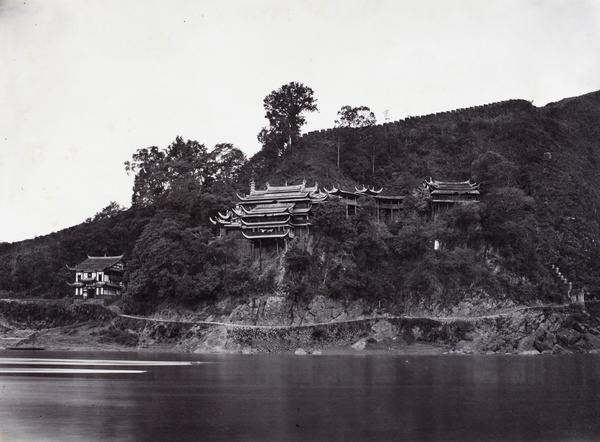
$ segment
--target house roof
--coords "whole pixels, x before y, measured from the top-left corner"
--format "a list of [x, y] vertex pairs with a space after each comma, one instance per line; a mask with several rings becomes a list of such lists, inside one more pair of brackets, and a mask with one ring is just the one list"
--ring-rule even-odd
[[76, 271], [91, 272], [102, 271], [119, 263], [122, 259], [123, 255], [118, 256], [114, 256], [94, 257], [88, 255], [88, 257], [86, 260], [72, 268], [67, 266], [69, 270]]

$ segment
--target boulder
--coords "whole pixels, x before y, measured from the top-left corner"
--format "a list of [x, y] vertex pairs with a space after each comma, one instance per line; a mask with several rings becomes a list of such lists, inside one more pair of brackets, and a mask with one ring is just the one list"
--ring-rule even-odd
[[193, 353], [224, 353], [228, 351], [225, 348], [226, 346], [228, 334], [227, 328], [224, 326], [217, 326], [208, 332], [204, 340], [196, 349]]
[[557, 342], [564, 346], [571, 346], [575, 344], [581, 337], [580, 333], [572, 329], [562, 329], [556, 332]]
[[397, 336], [397, 331], [395, 327], [388, 321], [384, 320], [380, 320], [371, 327], [371, 330], [374, 332], [372, 337], [375, 341], [380, 342], [384, 340], [393, 338]]
[[572, 354], [573, 352], [559, 344], [556, 344], [553, 348], [552, 353], [555, 354]]
[[355, 343], [351, 346], [354, 350], [359, 351], [361, 351], [365, 349], [366, 344], [366, 340], [365, 338], [361, 338], [360, 340]]
[[472, 342], [463, 340], [461, 340], [455, 345], [454, 350], [453, 348], [454, 353], [461, 354], [470, 354], [474, 353], [472, 345]]
[[307, 353], [304, 349], [300, 348], [296, 349], [296, 350], [294, 354], [297, 355], [307, 355]]
[[527, 336], [520, 340], [518, 345], [517, 350], [520, 353], [530, 353], [534, 350], [537, 354], [537, 350], [534, 347], [534, 343], [536, 340], [534, 336]]
[[539, 338], [535, 340], [533, 344], [534, 348], [540, 352], [544, 352], [548, 351], [551, 352], [553, 348], [556, 341], [555, 335], [551, 333], [547, 333], [543, 338]]
[[584, 344], [583, 347], [584, 349], [590, 351], [588, 350], [600, 349], [600, 336], [595, 335], [590, 333], [585, 333], [587, 334], [583, 335], [582, 339], [578, 344], [582, 344], [582, 340]]

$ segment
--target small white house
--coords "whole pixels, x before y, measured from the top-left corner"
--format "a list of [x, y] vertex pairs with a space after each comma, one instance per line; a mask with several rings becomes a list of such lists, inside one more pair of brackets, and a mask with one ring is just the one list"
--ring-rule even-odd
[[66, 266], [70, 271], [75, 272], [75, 281], [67, 284], [75, 289], [75, 295], [76, 299], [102, 298], [112, 298], [121, 295], [125, 288], [123, 281], [124, 265], [122, 259], [122, 255], [116, 256], [93, 257], [88, 255], [87, 259], [74, 267]]

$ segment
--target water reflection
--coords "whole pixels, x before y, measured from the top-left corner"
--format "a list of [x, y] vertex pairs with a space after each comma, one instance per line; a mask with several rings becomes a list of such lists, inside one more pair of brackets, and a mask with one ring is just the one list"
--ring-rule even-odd
[[[142, 373], [61, 373], [1, 375], [0, 440], [353, 440], [428, 439], [458, 440], [473, 439], [528, 440], [591, 439], [600, 434], [598, 389], [600, 357], [594, 356], [357, 356], [228, 355], [216, 356], [123, 354], [97, 355], [99, 369], [146, 370]], [[76, 358], [81, 366], [93, 370], [93, 354], [47, 354], [48, 359], [69, 359], [65, 364], [74, 364]], [[0, 359], [0, 368], [21, 366], [15, 362]], [[37, 361], [34, 368], [44, 368], [43, 361]], [[47, 367], [62, 368], [54, 362]], [[26, 369], [31, 364], [21, 361]], [[198, 361], [210, 364], [189, 364]]]

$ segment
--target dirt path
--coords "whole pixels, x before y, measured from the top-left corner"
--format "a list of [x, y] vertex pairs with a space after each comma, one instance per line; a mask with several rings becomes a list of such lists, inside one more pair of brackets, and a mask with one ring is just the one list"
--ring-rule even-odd
[[339, 321], [298, 325], [261, 325], [243, 324], [215, 321], [201, 321], [151, 318], [140, 316], [121, 314], [118, 315], [119, 317], [154, 322], [191, 324], [225, 326], [223, 327], [246, 329], [264, 329], [268, 330], [279, 329], [284, 329], [303, 328], [369, 321], [373, 320], [400, 319], [415, 319], [432, 320], [444, 323], [450, 323], [458, 321], [462, 321], [473, 322], [488, 319], [495, 319], [511, 315], [516, 312], [528, 310], [540, 309], [549, 307], [560, 308], [568, 306], [570, 304], [564, 304], [560, 305], [554, 304], [546, 304], [535, 306], [525, 306], [517, 307], [508, 311], [488, 315], [474, 316], [461, 316], [445, 317], [423, 316], [399, 315], [382, 315]]

